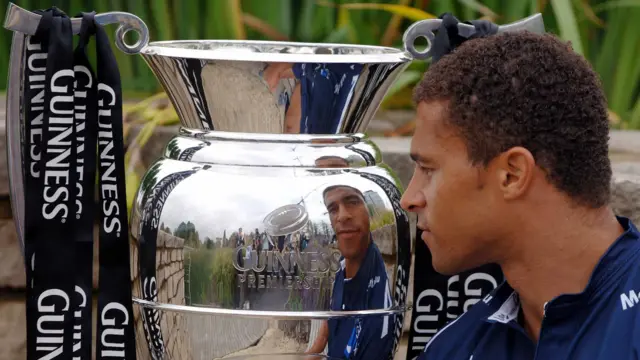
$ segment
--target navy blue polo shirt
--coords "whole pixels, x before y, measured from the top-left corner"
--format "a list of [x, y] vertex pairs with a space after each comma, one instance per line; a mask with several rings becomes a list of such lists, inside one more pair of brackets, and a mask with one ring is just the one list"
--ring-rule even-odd
[[363, 68], [363, 64], [354, 64], [332, 63], [325, 64], [303, 63], [295, 63], [292, 69], [295, 76], [300, 82], [301, 90], [301, 106], [300, 133], [307, 134], [333, 134], [337, 132], [342, 118], [345, 113], [347, 102], [351, 95]]
[[[328, 356], [332, 358], [347, 359], [379, 359], [388, 358], [393, 346], [393, 316], [369, 316], [360, 318], [332, 319], [328, 320]], [[341, 268], [336, 274], [331, 301], [331, 310], [338, 311], [367, 310], [390, 308], [392, 304], [388, 280], [384, 262], [377, 246], [371, 241], [364, 259], [355, 276], [350, 279], [345, 279], [344, 258], [341, 262]]]
[[432, 338], [419, 358], [423, 360], [482, 360], [537, 359], [551, 360], [560, 359], [616, 360], [640, 359], [640, 233], [628, 218], [617, 217], [625, 231], [601, 258], [583, 292], [558, 296], [546, 304], [539, 340], [537, 345], [529, 338], [519, 321], [520, 307], [518, 294], [505, 282], [486, 297], [444, 328]]

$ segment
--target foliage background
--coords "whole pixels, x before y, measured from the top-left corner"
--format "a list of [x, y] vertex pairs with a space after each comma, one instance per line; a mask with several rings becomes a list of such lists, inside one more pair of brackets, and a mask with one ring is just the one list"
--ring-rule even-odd
[[[151, 32], [151, 40], [200, 39], [252, 39], [318, 42], [332, 42], [402, 47], [402, 33], [412, 22], [450, 12], [463, 21], [482, 18], [501, 24], [512, 22], [538, 12], [543, 14], [547, 30], [571, 42], [575, 50], [586, 57], [600, 75], [609, 101], [614, 127], [640, 129], [640, 60], [640, 20], [640, 4], [640, 0], [362, 0], [108, 0], [15, 0], [16, 4], [31, 10], [46, 8], [55, 5], [72, 16], [81, 11], [127, 11], [135, 14], [144, 20]], [[129, 99], [140, 99], [162, 91], [156, 79], [141, 58], [116, 51], [126, 94]], [[416, 62], [396, 83], [382, 106], [388, 109], [411, 108], [410, 97], [411, 88], [417, 82], [428, 65], [423, 62]], [[0, 39], [0, 89], [6, 88], [11, 32], [1, 31]], [[161, 124], [173, 124], [178, 120], [170, 108], [163, 113]], [[141, 112], [142, 121], [150, 121], [157, 117], [154, 111]], [[1, 0], [0, 13], [3, 19], [8, 0]], [[136, 108], [128, 111], [141, 110], [142, 106]]]

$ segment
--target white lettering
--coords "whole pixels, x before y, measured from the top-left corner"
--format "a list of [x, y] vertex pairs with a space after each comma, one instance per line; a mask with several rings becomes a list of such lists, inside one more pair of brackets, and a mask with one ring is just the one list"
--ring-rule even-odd
[[[103, 348], [100, 355], [104, 358], [109, 357], [125, 359], [125, 339], [123, 338], [125, 334], [125, 329], [121, 325], [128, 325], [130, 317], [125, 306], [119, 303], [113, 302], [105, 306], [101, 314], [102, 324], [106, 327], [102, 329], [102, 331], [100, 338]], [[117, 339], [109, 341], [106, 337], [115, 338]], [[121, 318], [121, 321], [116, 322], [116, 318]]]
[[[36, 338], [36, 352], [47, 352], [38, 358], [40, 360], [49, 360], [54, 359], [63, 352], [63, 348], [65, 313], [69, 310], [70, 302], [69, 296], [63, 291], [59, 289], [48, 289], [38, 296], [37, 309], [39, 314], [36, 327], [38, 334]], [[52, 315], [43, 315], [45, 314], [54, 314]]]
[[[50, 137], [47, 141], [47, 153], [55, 155], [45, 163], [44, 171], [45, 183], [43, 193], [45, 202], [42, 206], [42, 216], [48, 220], [59, 218], [60, 222], [65, 222], [69, 212], [67, 200], [68, 202], [70, 192], [68, 188], [70, 172], [71, 138], [73, 134], [74, 119], [73, 115], [74, 107], [73, 91], [69, 85], [73, 83], [74, 74], [73, 70], [63, 69], [54, 73], [50, 82], [50, 91], [55, 94], [49, 104], [49, 109], [52, 115], [60, 115], [50, 117], [47, 126]], [[51, 186], [50, 178], [53, 178], [55, 186]]]
[[101, 175], [100, 178], [101, 182], [102, 204], [102, 210], [104, 215], [102, 227], [106, 233], [112, 233], [114, 230], [119, 235], [123, 227], [119, 217], [121, 210], [118, 203], [118, 196], [116, 176], [116, 168], [115, 157], [113, 153], [114, 146], [113, 137], [114, 137], [112, 123], [110, 118], [112, 114], [112, 108], [116, 102], [116, 95], [114, 90], [109, 86], [99, 82], [98, 87], [99, 100], [98, 103], [98, 125], [99, 129], [98, 136], [99, 154]]
[[27, 56], [27, 66], [31, 74], [29, 75], [27, 84], [28, 90], [38, 90], [37, 94], [33, 95], [29, 100], [30, 101], [27, 105], [28, 109], [28, 115], [30, 118], [30, 131], [28, 135], [29, 147], [29, 158], [30, 160], [29, 173], [32, 178], [39, 178], [40, 174], [38, 170], [39, 164], [41, 160], [41, 144], [43, 131], [44, 105], [46, 63], [48, 55], [46, 52], [42, 52], [42, 47], [40, 43], [34, 42], [34, 37], [28, 37], [27, 46], [28, 55]]
[[638, 296], [636, 292], [634, 290], [630, 290], [628, 294], [622, 293], [620, 296], [623, 311], [633, 307], [634, 306], [640, 301]]

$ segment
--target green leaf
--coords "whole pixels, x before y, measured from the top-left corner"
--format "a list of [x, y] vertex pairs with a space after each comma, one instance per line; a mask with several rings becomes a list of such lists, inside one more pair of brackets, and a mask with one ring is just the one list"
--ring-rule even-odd
[[332, 31], [322, 42], [325, 43], [344, 43], [348, 41], [348, 38], [350, 30], [349, 25], [347, 25], [338, 28]]
[[632, 112], [629, 123], [631, 128], [636, 129], [640, 129], [640, 98], [636, 98], [636, 102]]
[[492, 9], [476, 0], [458, 0], [467, 7], [474, 10], [478, 12], [483, 16], [487, 16], [495, 20], [498, 16]]
[[289, 37], [292, 35], [293, 31], [292, 0], [271, 0], [267, 1], [263, 0], [242, 0], [242, 7], [243, 11], [252, 15], [264, 21], [281, 33]]
[[573, 8], [570, 0], [550, 0], [560, 31], [560, 36], [566, 40], [571, 41], [574, 51], [583, 56], [583, 51], [581, 38]]
[[510, 1], [506, 2], [504, 9], [494, 9], [502, 12], [503, 17], [501, 22], [504, 23], [514, 22], [526, 17], [530, 14], [529, 9], [531, 6], [531, 4], [535, 4], [535, 0], [531, 1], [520, 0], [518, 1]]
[[599, 13], [599, 12], [611, 10], [624, 7], [640, 7], [640, 0], [619, 0], [615, 1], [609, 1], [592, 6], [594, 13]]
[[408, 87], [417, 83], [422, 77], [423, 73], [418, 71], [406, 70], [398, 76], [396, 80], [390, 87], [385, 97], [386, 98], [390, 98], [400, 91]]
[[638, 61], [638, 55], [640, 52], [640, 23], [633, 20], [640, 18], [640, 8], [635, 9], [627, 10], [624, 17], [625, 28], [621, 34], [622, 44], [617, 50], [618, 55], [615, 65], [615, 75], [613, 84], [613, 88], [610, 94], [610, 105], [613, 110], [621, 114], [626, 113], [633, 106], [634, 92], [640, 81], [640, 61]]
[[437, 18], [433, 15], [420, 9], [408, 6], [393, 4], [381, 4], [359, 3], [340, 4], [340, 8], [343, 8], [351, 10], [363, 10], [367, 9], [372, 10], [381, 10], [389, 12], [393, 14], [399, 15], [412, 21], [418, 21], [426, 19]]

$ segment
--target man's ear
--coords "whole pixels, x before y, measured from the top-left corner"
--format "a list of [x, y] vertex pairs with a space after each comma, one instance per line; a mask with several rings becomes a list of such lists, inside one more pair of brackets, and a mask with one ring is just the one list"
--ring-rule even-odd
[[499, 188], [502, 193], [505, 200], [512, 200], [523, 196], [529, 190], [533, 178], [536, 166], [535, 160], [530, 151], [522, 147], [513, 147], [499, 155], [495, 160], [495, 166], [499, 183]]

